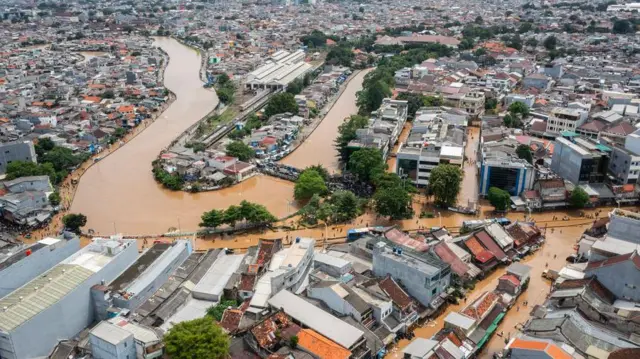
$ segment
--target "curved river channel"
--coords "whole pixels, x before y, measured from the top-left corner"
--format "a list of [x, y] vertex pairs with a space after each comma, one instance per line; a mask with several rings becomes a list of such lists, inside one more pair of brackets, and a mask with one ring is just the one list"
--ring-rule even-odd
[[[203, 88], [199, 75], [201, 60], [198, 52], [181, 44], [175, 40], [161, 37], [154, 43], [168, 53], [170, 59], [164, 75], [165, 86], [176, 94], [177, 98], [158, 119], [124, 146], [94, 165], [82, 176], [71, 207], [72, 213], [84, 213], [88, 218], [87, 228], [103, 235], [116, 233], [131, 234], [157, 234], [166, 232], [171, 226], [186, 231], [196, 230], [202, 213], [213, 208], [225, 208], [242, 200], [247, 200], [265, 205], [275, 216], [284, 216], [296, 210], [293, 199], [293, 183], [265, 176], [256, 176], [237, 185], [223, 190], [193, 194], [166, 190], [155, 182], [151, 173], [151, 163], [163, 148], [182, 132], [211, 111], [219, 103], [214, 91]], [[334, 106], [323, 122], [329, 120], [336, 128], [345, 116], [344, 107], [353, 107], [348, 112], [356, 113], [355, 98], [354, 90], [348, 88], [338, 104]], [[333, 140], [323, 131], [318, 131], [318, 136], [310, 136], [316, 153], [334, 153]], [[305, 158], [308, 163], [299, 159], [294, 162], [302, 167], [316, 163], [313, 158]], [[362, 76], [349, 83], [348, 87], [361, 88]]]

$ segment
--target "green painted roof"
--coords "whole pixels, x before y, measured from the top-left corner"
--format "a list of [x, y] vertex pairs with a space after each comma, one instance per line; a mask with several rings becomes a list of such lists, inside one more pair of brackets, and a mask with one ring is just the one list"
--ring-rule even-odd
[[560, 134], [564, 137], [578, 137], [579, 135], [578, 133], [571, 131], [561, 131]]

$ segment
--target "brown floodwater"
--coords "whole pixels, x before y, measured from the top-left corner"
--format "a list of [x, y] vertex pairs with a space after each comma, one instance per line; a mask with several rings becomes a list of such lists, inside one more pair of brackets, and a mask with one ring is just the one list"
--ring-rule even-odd
[[334, 146], [334, 142], [338, 134], [338, 127], [343, 123], [345, 119], [352, 115], [357, 114], [358, 110], [356, 103], [356, 93], [362, 89], [362, 85], [365, 75], [371, 71], [371, 68], [360, 72], [345, 86], [347, 86], [325, 117], [312, 134], [291, 154], [280, 162], [299, 168], [303, 168], [314, 165], [321, 164], [332, 173], [336, 173], [340, 171], [340, 166], [338, 158], [338, 153]]
[[169, 54], [170, 60], [165, 73], [165, 86], [176, 94], [177, 98], [159, 118], [138, 135], [120, 148], [91, 167], [81, 178], [71, 208], [71, 212], [84, 214], [89, 218], [85, 229], [92, 229], [101, 234], [111, 234], [115, 232], [126, 234], [156, 234], [166, 232], [168, 228], [174, 227], [189, 231], [196, 230], [202, 213], [213, 208], [225, 208], [242, 200], [247, 200], [263, 204], [277, 216], [282, 216], [295, 209], [287, 202], [292, 197], [293, 187], [291, 183], [264, 176], [257, 176], [238, 185], [224, 190], [194, 194], [166, 190], [155, 182], [151, 173], [151, 163], [163, 148], [188, 127], [210, 112], [217, 105], [218, 100], [214, 92], [204, 88], [199, 78], [200, 58], [198, 52], [182, 45], [173, 39], [159, 38], [155, 43]]

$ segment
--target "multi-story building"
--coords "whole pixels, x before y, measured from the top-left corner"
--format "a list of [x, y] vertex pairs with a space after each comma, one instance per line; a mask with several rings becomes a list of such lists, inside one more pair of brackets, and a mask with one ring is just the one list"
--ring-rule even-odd
[[470, 116], [475, 116], [473, 117], [481, 116], [484, 112], [485, 100], [485, 96], [483, 92], [478, 91], [474, 91], [463, 95], [459, 103], [459, 108], [463, 110]]
[[609, 170], [612, 175], [614, 181], [619, 184], [637, 184], [640, 176], [640, 130], [638, 130], [630, 134], [625, 138], [625, 143], [624, 148], [617, 146], [612, 146], [611, 159], [609, 163]]
[[547, 122], [547, 132], [558, 134], [564, 131], [569, 131], [574, 132], [587, 120], [588, 112], [581, 109], [567, 108], [556, 107], [551, 110], [549, 118]]
[[47, 356], [59, 340], [72, 338], [93, 322], [95, 316], [90, 293], [92, 286], [113, 280], [123, 271], [134, 262], [138, 255], [136, 240], [115, 239], [97, 239], [57, 265], [0, 300], [0, 354], [1, 358], [16, 359]]
[[0, 299], [51, 268], [80, 249], [80, 242], [78, 237], [74, 236], [66, 238], [45, 238], [27, 247], [18, 247], [12, 253], [8, 253], [2, 262], [0, 262]]
[[563, 138], [556, 138], [554, 145], [554, 153], [552, 158], [551, 169], [557, 174], [563, 178], [568, 180], [575, 184], [588, 183], [598, 183], [603, 182], [606, 177], [609, 166], [609, 153], [610, 149], [606, 146], [595, 143], [590, 140], [579, 138], [575, 138], [573, 142]]
[[487, 195], [491, 187], [496, 187], [509, 192], [512, 196], [518, 196], [523, 192], [533, 188], [535, 177], [535, 169], [532, 164], [525, 160], [517, 157], [516, 150], [519, 143], [513, 139], [507, 138], [499, 141], [494, 141], [486, 143], [482, 146], [482, 154], [480, 172], [480, 195], [485, 196]]
[[357, 130], [355, 139], [349, 142], [348, 147], [352, 152], [362, 148], [372, 148], [379, 149], [385, 159], [397, 141], [401, 133], [408, 116], [408, 102], [400, 100], [393, 100], [386, 97], [379, 109], [373, 113], [370, 123], [366, 128]]
[[33, 143], [30, 141], [14, 141], [0, 144], [0, 174], [5, 174], [8, 164], [14, 161], [21, 161], [36, 162], [36, 158], [37, 158]]
[[254, 288], [253, 295], [250, 302], [250, 306], [256, 308], [266, 308], [268, 299], [274, 294], [284, 289], [296, 289], [300, 286], [305, 275], [312, 266], [315, 244], [315, 240], [311, 238], [296, 238], [296, 240], [290, 247], [282, 249], [274, 254], [269, 265], [267, 272], [259, 279]]
[[424, 109], [417, 112], [410, 134], [406, 141], [402, 143], [398, 151], [395, 171], [399, 176], [410, 179], [416, 185], [422, 187], [428, 185], [430, 174], [433, 168], [442, 163], [451, 164], [462, 166], [464, 161], [464, 140], [466, 124], [466, 116], [444, 113], [439, 110]]
[[451, 270], [450, 265], [443, 262], [431, 255], [419, 255], [411, 251], [398, 247], [392, 247], [381, 241], [374, 244], [373, 257], [373, 274], [379, 277], [384, 277], [388, 275], [405, 287], [408, 293], [419, 301], [424, 306], [437, 308], [440, 305], [434, 305], [449, 286], [451, 277]]

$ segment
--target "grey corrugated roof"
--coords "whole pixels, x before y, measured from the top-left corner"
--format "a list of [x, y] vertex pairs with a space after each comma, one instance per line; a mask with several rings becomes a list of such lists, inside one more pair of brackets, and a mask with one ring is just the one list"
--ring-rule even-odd
[[6, 332], [10, 332], [30, 319], [57, 302], [95, 273], [94, 272], [82, 266], [73, 264], [59, 264], [47, 272], [31, 281], [0, 300], [0, 330]]

